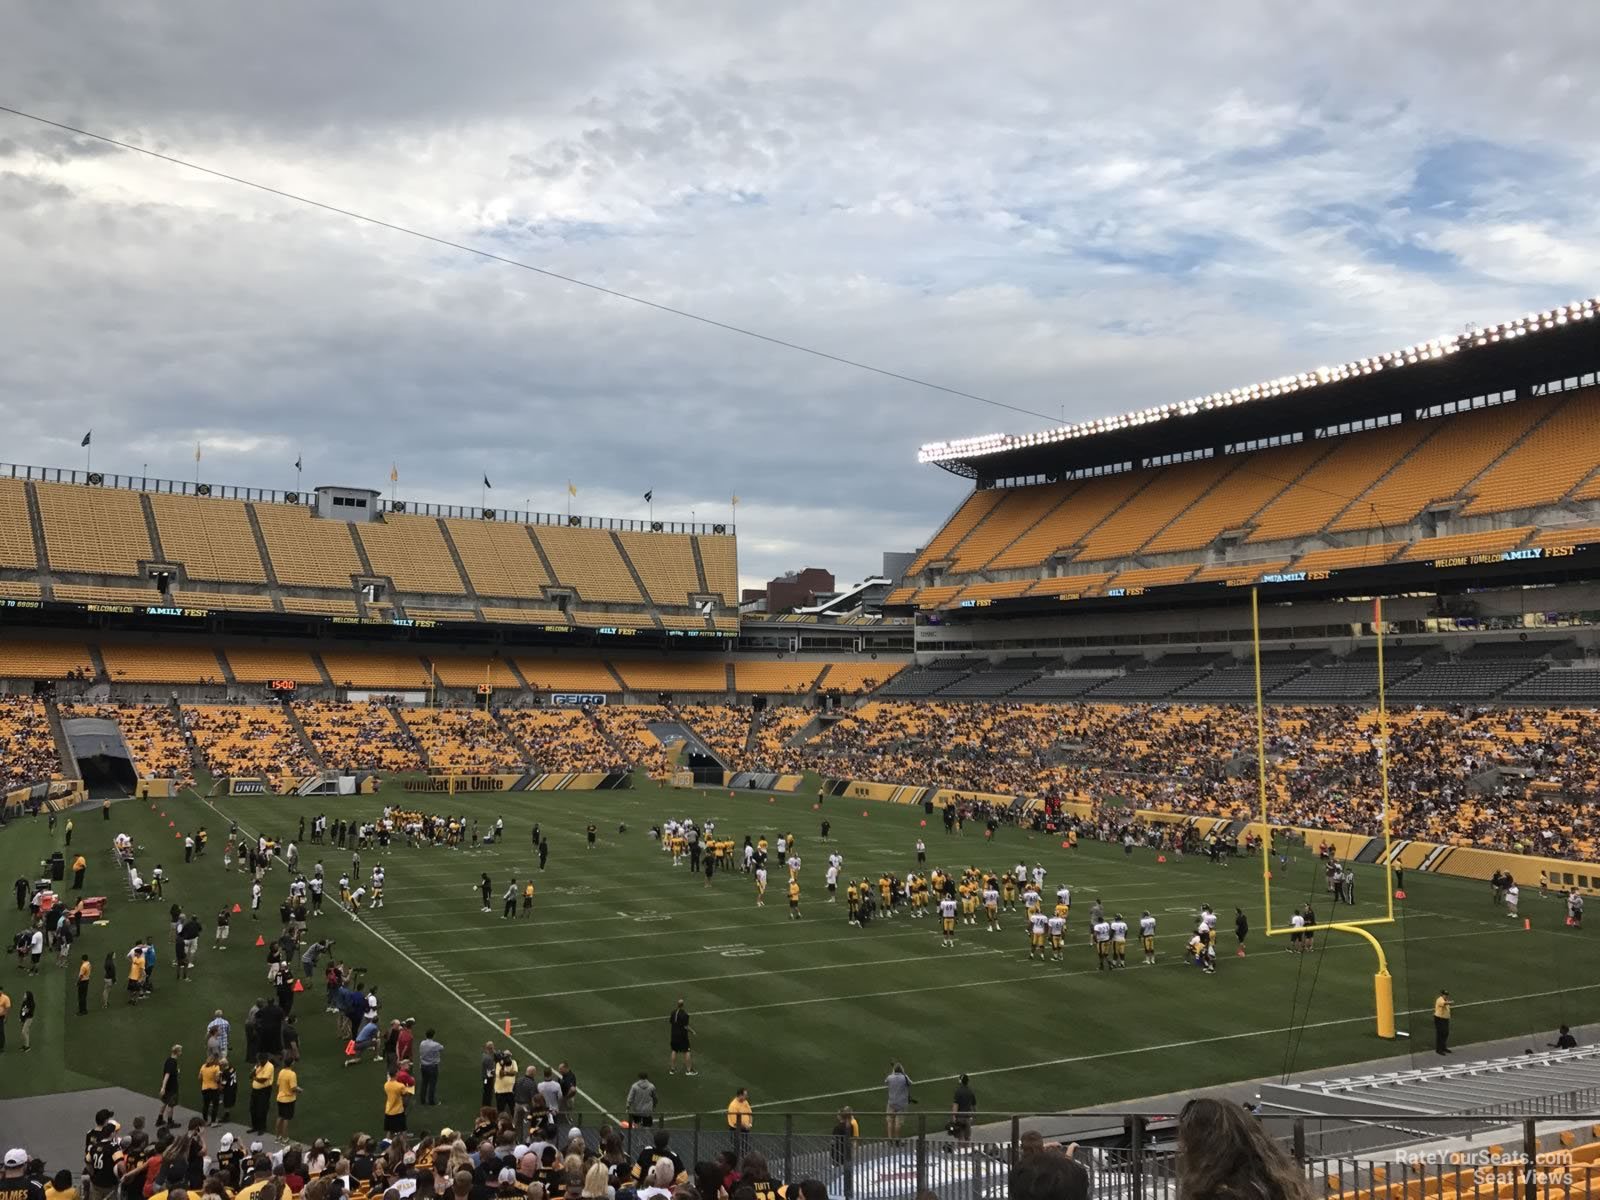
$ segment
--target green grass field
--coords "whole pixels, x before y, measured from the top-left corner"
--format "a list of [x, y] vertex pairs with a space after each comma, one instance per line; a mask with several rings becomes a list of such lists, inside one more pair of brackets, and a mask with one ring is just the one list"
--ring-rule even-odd
[[[508, 1018], [517, 1062], [571, 1060], [591, 1114], [618, 1112], [635, 1073], [648, 1068], [669, 1113], [718, 1112], [744, 1083], [769, 1130], [780, 1112], [802, 1113], [797, 1128], [822, 1127], [841, 1103], [876, 1111], [890, 1057], [904, 1060], [928, 1109], [943, 1112], [954, 1075], [969, 1071], [987, 1112], [1045, 1112], [1406, 1052], [1432, 1062], [1431, 1003], [1440, 985], [1455, 994], [1457, 1043], [1520, 1034], [1541, 1047], [1559, 1021], [1575, 1022], [1600, 985], [1600, 959], [1563, 922], [1560, 902], [1523, 891], [1531, 933], [1493, 907], [1485, 884], [1411, 873], [1402, 923], [1381, 930], [1409, 1043], [1377, 1040], [1372, 1019], [1372, 950], [1357, 937], [1322, 931], [1319, 954], [1294, 957], [1265, 937], [1259, 868], [1249, 859], [1224, 870], [1195, 859], [1157, 863], [1154, 852], [1086, 843], [1069, 852], [1053, 839], [1004, 828], [990, 846], [978, 830], [950, 838], [919, 809], [830, 799], [824, 808], [849, 874], [910, 869], [919, 831], [928, 840], [930, 864], [1006, 868], [1022, 857], [1076, 890], [1065, 965], [1030, 963], [1020, 917], [997, 935], [962, 925], [957, 949], [941, 949], [936, 920], [898, 917], [851, 929], [841, 902], [828, 906], [814, 797], [672, 791], [648, 785], [631, 791], [419, 798], [430, 808], [506, 818], [507, 840], [494, 850], [390, 849], [386, 908], [356, 923], [330, 905], [315, 930], [331, 932], [345, 961], [365, 966], [385, 999], [384, 1017], [414, 1016], [446, 1042], [440, 1108], [412, 1126], [471, 1123], [482, 1042], [504, 1043]], [[223, 869], [221, 849], [230, 817], [246, 829], [291, 833], [300, 813], [377, 814], [384, 797], [203, 800], [193, 795], [156, 805], [132, 801], [78, 814], [75, 843], [90, 856], [89, 892], [109, 894], [108, 925], [86, 929], [81, 947], [97, 964], [91, 1014], [79, 1018], [65, 973], [48, 966], [34, 981], [19, 977], [13, 955], [0, 961], [0, 982], [16, 1001], [29, 985], [40, 999], [32, 1055], [18, 1055], [14, 1025], [0, 1078], [0, 1095], [36, 1094], [114, 1082], [153, 1096], [168, 1043], [185, 1044], [184, 1103], [195, 1104], [205, 1021], [220, 1006], [239, 1027], [253, 998], [265, 992], [264, 951], [254, 950], [245, 875]], [[673, 815], [716, 819], [720, 835], [799, 833], [805, 861], [803, 919], [792, 921], [778, 892], [759, 911], [745, 876], [691, 877], [649, 839], [649, 825]], [[380, 1066], [342, 1068], [333, 1017], [322, 1014], [320, 979], [297, 1004], [304, 1054], [298, 1137], [380, 1127]], [[1161, 962], [1113, 974], [1098, 973], [1086, 938], [1088, 904], [1096, 894], [1131, 921], [1146, 907], [1159, 918]], [[155, 996], [133, 1008], [119, 991], [101, 1012], [97, 966], [108, 949], [120, 956], [143, 934], [156, 937], [161, 956]], [[132, 902], [108, 850], [113, 831], [135, 835], [144, 867], [163, 861], [170, 879], [165, 903]], [[196, 909], [207, 925], [193, 983], [174, 981], [166, 908], [171, 901]], [[8, 884], [54, 848], [45, 822], [22, 819], [0, 834], [0, 867]], [[1223, 933], [1218, 973], [1208, 977], [1182, 963], [1182, 947], [1201, 901], [1217, 908]], [[666, 1017], [677, 997], [686, 998], [695, 1024], [698, 1077], [666, 1076]], [[1335, 918], [1315, 862], [1303, 854], [1276, 878], [1279, 923], [1295, 899], [1313, 896], [1323, 925]], [[508, 877], [532, 873], [539, 887], [532, 920], [502, 921], [497, 898]], [[212, 914], [232, 901], [246, 902], [226, 954], [210, 950]], [[212, 852], [186, 867], [175, 829], [209, 826]], [[1243, 905], [1253, 925], [1248, 958], [1233, 957], [1232, 912]], [[1365, 870], [1358, 917], [1381, 912], [1382, 873]], [[528, 839], [535, 818], [553, 841], [548, 870], [538, 876]], [[495, 912], [479, 912], [478, 872], [495, 881]], [[280, 865], [269, 878], [268, 928], [287, 876]], [[586, 852], [582, 829], [593, 818], [602, 829], [599, 849]], [[333, 880], [349, 852], [320, 851]], [[301, 848], [306, 869], [320, 850]]]

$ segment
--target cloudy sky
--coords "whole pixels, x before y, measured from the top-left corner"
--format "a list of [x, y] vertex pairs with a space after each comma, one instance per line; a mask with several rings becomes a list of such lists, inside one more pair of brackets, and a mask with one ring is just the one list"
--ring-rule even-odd
[[[0, 102], [704, 315], [1040, 412], [1080, 419], [1247, 383], [1600, 292], [1600, 94], [1591, 86], [1600, 8], [1411, 1], [1353, 11], [1347, 3], [1109, 6], [924, 0], [913, 3], [272, 3], [119, 0], [11, 7], [0, 44]], [[658, 517], [724, 519], [737, 492], [743, 576], [820, 564], [851, 580], [877, 568], [880, 550], [918, 546], [961, 497], [961, 481], [914, 461], [919, 443], [1044, 423], [718, 331], [0, 114], [1, 461], [81, 467], [81, 433], [93, 427], [96, 469], [189, 477], [199, 439], [207, 479], [287, 488], [303, 452], [307, 481], [383, 486], [397, 462], [402, 496], [475, 505], [486, 472], [497, 504], [557, 510], [573, 478], [582, 512], [641, 517], [651, 487]]]

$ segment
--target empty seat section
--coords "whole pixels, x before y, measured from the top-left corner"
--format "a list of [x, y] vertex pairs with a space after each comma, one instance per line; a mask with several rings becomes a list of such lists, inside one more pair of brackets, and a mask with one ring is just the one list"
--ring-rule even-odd
[[0, 567], [19, 568], [38, 570], [38, 564], [26, 495], [26, 485], [24, 481], [7, 478], [0, 480]]
[[184, 785], [192, 782], [192, 759], [171, 707], [163, 704], [105, 703], [64, 706], [61, 714], [64, 720], [87, 718], [111, 721], [117, 724], [139, 778], [171, 778]]
[[277, 680], [292, 680], [303, 685], [320, 684], [322, 678], [307, 651], [264, 647], [228, 647], [223, 652], [234, 675], [240, 682], [259, 683]]
[[1473, 498], [1462, 511], [1467, 515], [1496, 512], [1555, 503], [1582, 481], [1600, 462], [1600, 389], [1591, 388], [1566, 399], [1558, 410], [1469, 488]]
[[353, 526], [361, 540], [374, 573], [390, 578], [401, 593], [464, 594], [466, 589], [435, 518], [386, 514], [382, 521]]
[[101, 642], [100, 650], [110, 679], [114, 682], [189, 684], [204, 682], [222, 682], [223, 674], [214, 651], [208, 647], [151, 645], [120, 645]]
[[336, 686], [353, 686], [359, 688], [390, 688], [412, 690], [428, 687], [430, 676], [418, 655], [399, 652], [365, 652], [338, 650], [322, 650], [321, 655], [323, 663]]
[[56, 583], [53, 588], [55, 599], [63, 603], [141, 606], [162, 606], [171, 603], [170, 596], [157, 591], [153, 584], [142, 587], [100, 587]]
[[725, 668], [723, 662], [683, 662], [615, 661], [614, 665], [630, 690], [652, 692], [723, 692], [727, 688]]
[[1220, 582], [1231, 583], [1237, 586], [1255, 582], [1263, 575], [1280, 571], [1286, 564], [1285, 560], [1275, 560], [1266, 562], [1234, 565], [1223, 565], [1204, 568], [1197, 572], [1190, 582]]
[[918, 589], [915, 596], [915, 602], [919, 608], [928, 609], [933, 609], [951, 602], [962, 589], [961, 585], [939, 585]]
[[221, 776], [302, 776], [316, 769], [299, 736], [280, 706], [185, 705], [182, 710], [184, 722], [212, 773]]
[[825, 663], [814, 661], [773, 662], [737, 661], [734, 665], [735, 689], [740, 692], [772, 692], [799, 693], [808, 690], [820, 674]]
[[521, 685], [509, 666], [504, 660], [494, 657], [427, 655], [440, 684], [454, 687], [474, 687], [487, 683], [495, 689], [520, 689]]
[[695, 539], [699, 550], [709, 592], [721, 596], [725, 605], [736, 605], [739, 594], [736, 539], [730, 535], [697, 535]]
[[1533, 527], [1527, 526], [1423, 539], [1411, 544], [1401, 556], [1401, 561], [1423, 561], [1450, 557], [1500, 553], [1517, 548], [1534, 532]]
[[1326, 442], [1314, 441], [1244, 455], [1235, 470], [1192, 504], [1144, 548], [1149, 553], [1190, 550], [1206, 547], [1222, 532], [1240, 527], [1283, 491], [1297, 483], [1312, 463], [1330, 450]]
[[1178, 584], [1186, 581], [1195, 573], [1197, 566], [1191, 563], [1165, 567], [1133, 569], [1119, 572], [1106, 582], [1107, 590], [1157, 587]]
[[906, 571], [907, 576], [914, 576], [926, 568], [928, 564], [944, 560], [961, 540], [982, 521], [1005, 499], [1007, 492], [997, 489], [975, 490], [968, 496], [913, 561]]
[[1332, 450], [1307, 471], [1297, 485], [1280, 494], [1254, 519], [1254, 530], [1246, 540], [1256, 542], [1302, 536], [1317, 532], [1352, 502], [1399, 459], [1414, 448], [1430, 430], [1418, 422], [1379, 430], [1348, 435], [1334, 442]]
[[1293, 572], [1349, 569], [1359, 567], [1368, 567], [1391, 562], [1405, 547], [1405, 543], [1385, 542], [1371, 545], [1324, 549], [1310, 552], [1293, 561], [1288, 568]]
[[701, 591], [690, 536], [683, 534], [628, 531], [617, 535], [629, 560], [642, 581], [652, 604], [681, 607], [688, 605], [690, 595]]
[[20, 641], [9, 638], [0, 641], [0, 678], [23, 679], [60, 679], [75, 671], [93, 675], [93, 668], [87, 645], [80, 643], [40, 641]]
[[887, 682], [903, 669], [904, 663], [872, 662], [837, 662], [829, 666], [826, 675], [821, 678], [820, 690], [856, 694], [871, 691]]
[[[283, 596], [282, 600], [283, 610], [287, 613], [320, 616], [358, 616], [358, 609], [354, 599], [334, 599], [307, 597]], [[379, 615], [375, 609], [372, 615]]]
[[473, 608], [431, 608], [421, 607], [409, 602], [405, 609], [407, 617], [420, 620], [428, 620], [452, 622], [476, 623], [478, 618], [477, 610]]
[[980, 569], [1062, 500], [1063, 490], [1047, 486], [1010, 489], [1003, 490], [1001, 502], [968, 535], [954, 550], [952, 570], [966, 572]]
[[580, 709], [509, 709], [501, 715], [532, 757], [534, 767], [547, 772], [606, 772], [626, 769], [628, 764], [601, 734], [593, 721]]
[[604, 693], [621, 691], [621, 687], [604, 663], [598, 660], [541, 658], [518, 656], [514, 659], [518, 668], [530, 688], [541, 691], [588, 693]]
[[257, 503], [253, 506], [278, 582], [288, 585], [351, 589], [353, 576], [361, 575], [362, 569], [351, 535], [351, 524], [340, 520], [317, 518], [307, 508], [297, 505]]
[[1136, 471], [1090, 479], [1082, 482], [1048, 485], [1066, 499], [987, 564], [992, 569], [1020, 568], [1043, 565], [1055, 552], [1077, 545], [1088, 531], [1103, 520], [1149, 480], [1150, 472]]
[[1600, 526], [1570, 526], [1563, 528], [1548, 529], [1536, 534], [1532, 544], [1539, 547], [1557, 546], [1562, 547], [1589, 544], [1600, 542]]
[[17, 599], [31, 599], [36, 600], [42, 598], [42, 587], [37, 583], [22, 581], [0, 581], [0, 598]]
[[430, 768], [455, 773], [475, 773], [519, 771], [524, 767], [523, 756], [490, 714], [476, 709], [463, 710], [426, 708], [412, 709], [401, 709], [402, 717], [424, 750]]
[[1147, 486], [1121, 506], [1085, 537], [1078, 557], [1084, 561], [1117, 558], [1134, 552], [1238, 465], [1238, 459], [1222, 458], [1180, 464], [1159, 469]]
[[957, 601], [1014, 598], [1024, 595], [1036, 581], [1031, 579], [1021, 579], [995, 582], [983, 582], [966, 585], [957, 596]]
[[0, 791], [61, 777], [60, 759], [44, 705], [31, 699], [9, 695], [0, 695], [0, 743], [6, 750], [0, 757]]
[[233, 593], [220, 593], [177, 591], [172, 593], [173, 603], [179, 606], [224, 611], [274, 611], [273, 599], [269, 594]]
[[243, 501], [153, 493], [149, 496], [162, 545], [163, 557], [170, 563], [181, 563], [189, 580], [259, 583], [268, 582]]
[[482, 611], [485, 621], [493, 623], [545, 624], [566, 626], [570, 624], [567, 614], [558, 609], [544, 608], [515, 608], [483, 607]]
[[130, 576], [138, 574], [140, 561], [154, 558], [138, 492], [57, 483], [36, 483], [35, 488], [43, 524], [48, 555], [52, 570]]
[[597, 612], [578, 609], [570, 614], [574, 623], [581, 626], [593, 628], [615, 627], [620, 628], [641, 628], [652, 629], [657, 626], [652, 614], [648, 612]]
[[337, 771], [378, 770], [390, 772], [414, 772], [423, 770], [424, 765], [414, 737], [398, 723], [386, 705], [373, 703], [298, 702], [292, 707], [328, 767]]
[[1364, 492], [1332, 528], [1338, 530], [1404, 525], [1431, 502], [1450, 500], [1556, 404], [1551, 398], [1535, 398], [1481, 411], [1421, 422], [1432, 434], [1386, 476]]
[[1097, 594], [1111, 577], [1111, 572], [1091, 572], [1051, 577], [1034, 582], [1027, 595], [1034, 596], [1070, 597]]
[[542, 547], [560, 584], [575, 590], [580, 598], [587, 601], [611, 603], [644, 603], [644, 598], [637, 588], [608, 531], [557, 526], [538, 526], [532, 531]]
[[447, 518], [445, 524], [474, 589], [482, 597], [540, 599], [541, 588], [550, 581], [525, 525]]
[[683, 614], [659, 613], [659, 619], [662, 627], [669, 629], [690, 629], [701, 630], [710, 628], [707, 620], [704, 616]]

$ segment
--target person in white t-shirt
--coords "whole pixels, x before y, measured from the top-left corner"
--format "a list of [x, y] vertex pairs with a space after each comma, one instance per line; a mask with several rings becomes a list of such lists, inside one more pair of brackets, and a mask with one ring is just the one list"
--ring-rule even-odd
[[1506, 890], [1504, 898], [1508, 917], [1514, 917], [1518, 916], [1519, 889], [1517, 884], [1513, 881]]
[[826, 872], [826, 883], [828, 894], [828, 904], [836, 903], [838, 868], [830, 864]]

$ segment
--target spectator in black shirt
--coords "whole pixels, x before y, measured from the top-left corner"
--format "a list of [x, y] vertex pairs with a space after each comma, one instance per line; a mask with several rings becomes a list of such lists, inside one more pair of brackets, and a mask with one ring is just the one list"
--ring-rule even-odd
[[951, 1111], [952, 1117], [950, 1129], [953, 1136], [960, 1140], [970, 1140], [974, 1114], [976, 1110], [977, 1098], [970, 1084], [968, 1075], [964, 1073], [959, 1077], [958, 1085], [954, 1092]]

